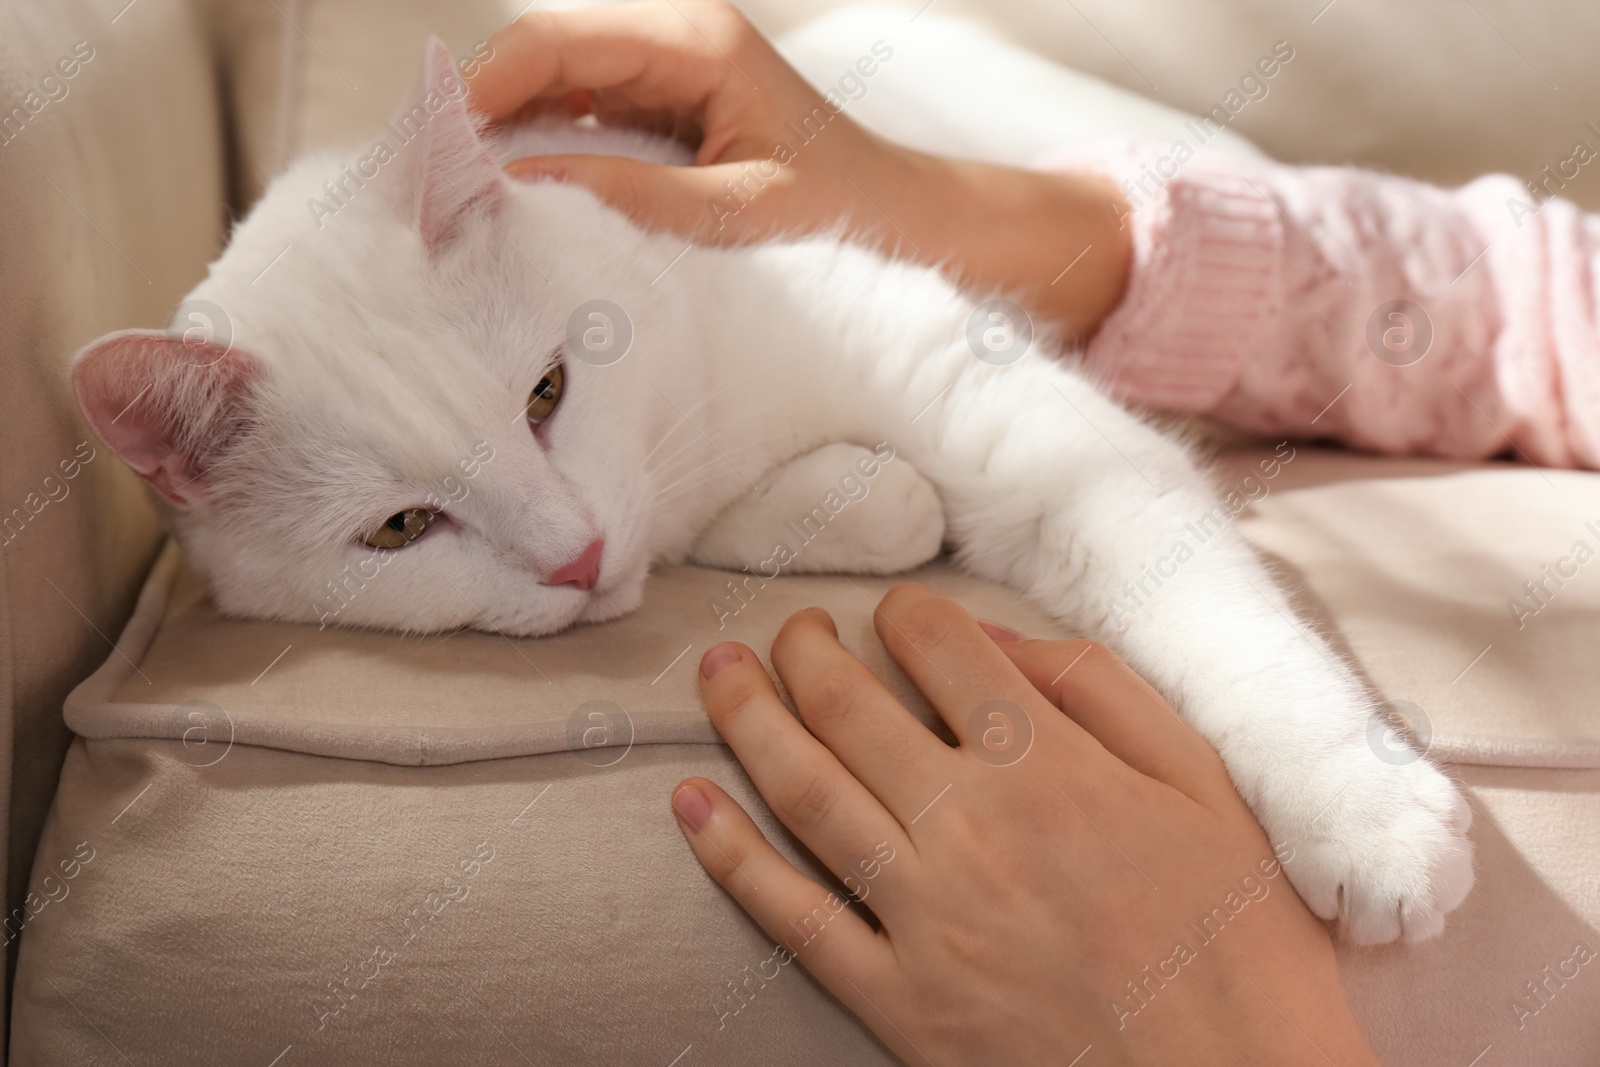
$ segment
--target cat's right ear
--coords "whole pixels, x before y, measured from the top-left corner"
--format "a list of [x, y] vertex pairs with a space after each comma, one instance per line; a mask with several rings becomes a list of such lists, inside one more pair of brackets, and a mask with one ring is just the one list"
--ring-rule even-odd
[[452, 241], [470, 216], [493, 216], [504, 194], [504, 180], [479, 131], [484, 120], [469, 109], [466, 87], [446, 46], [435, 37], [426, 46], [423, 69], [403, 104], [386, 127], [386, 137], [397, 141], [396, 162], [385, 170], [390, 193], [402, 215], [418, 228], [430, 255], [438, 252]]
[[157, 331], [125, 330], [104, 336], [79, 352], [74, 359], [71, 378], [80, 406], [96, 434], [167, 501], [180, 508], [189, 506], [207, 494], [207, 468], [242, 427], [245, 404], [263, 373], [259, 361], [247, 353], [212, 341], [195, 341]]

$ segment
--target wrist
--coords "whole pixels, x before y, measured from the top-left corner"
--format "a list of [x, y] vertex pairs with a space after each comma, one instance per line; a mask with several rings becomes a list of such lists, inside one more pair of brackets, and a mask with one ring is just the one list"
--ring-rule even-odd
[[890, 245], [912, 242], [916, 249], [905, 251], [956, 271], [955, 282], [978, 291], [1017, 298], [1032, 316], [1057, 325], [1072, 339], [1087, 339], [1116, 307], [1126, 289], [1133, 256], [1131, 233], [1122, 219], [1130, 212], [1121, 191], [1108, 179], [1096, 175], [1036, 171], [898, 150], [888, 192], [891, 204], [904, 205], [904, 222], [886, 205], [898, 231], [884, 234]]

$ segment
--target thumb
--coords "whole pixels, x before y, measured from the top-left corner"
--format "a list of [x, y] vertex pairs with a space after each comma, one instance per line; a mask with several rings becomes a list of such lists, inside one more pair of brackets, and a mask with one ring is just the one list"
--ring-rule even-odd
[[575, 154], [526, 157], [511, 161], [505, 168], [507, 175], [519, 181], [554, 180], [582, 185], [590, 189], [598, 198], [647, 230], [671, 232], [703, 244], [730, 244], [750, 237], [749, 227], [739, 225], [739, 214], [761, 190], [748, 180], [742, 188], [730, 184], [745, 174], [739, 163], [698, 166], [669, 166], [649, 163], [625, 157]]

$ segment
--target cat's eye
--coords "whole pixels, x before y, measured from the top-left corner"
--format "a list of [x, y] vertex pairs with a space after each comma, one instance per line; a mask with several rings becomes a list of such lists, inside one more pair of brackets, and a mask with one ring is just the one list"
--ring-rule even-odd
[[562, 397], [564, 389], [564, 364], [558, 361], [547, 370], [530, 393], [526, 409], [527, 418], [531, 426], [536, 428], [552, 416]]
[[433, 523], [437, 513], [421, 507], [404, 510], [391, 516], [383, 523], [366, 534], [364, 544], [374, 548], [392, 550], [403, 548], [422, 535]]

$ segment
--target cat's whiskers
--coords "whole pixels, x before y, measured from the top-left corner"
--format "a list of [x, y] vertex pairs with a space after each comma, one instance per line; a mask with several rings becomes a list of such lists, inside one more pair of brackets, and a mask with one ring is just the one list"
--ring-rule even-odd
[[768, 443], [775, 438], [769, 433], [760, 437], [752, 437], [745, 433], [745, 428], [766, 429], [771, 426], [770, 420], [764, 412], [753, 411], [738, 417], [723, 416], [709, 434], [688, 420], [680, 420], [651, 450], [646, 459], [647, 471], [649, 458], [669, 439], [681, 429], [685, 431], [686, 443], [670, 456], [679, 454], [697, 444], [711, 444], [715, 447], [736, 452], [754, 446]]
[[654, 494], [650, 499], [651, 511], [659, 513], [678, 501], [686, 498], [694, 491], [725, 476], [721, 472], [708, 469], [701, 471], [696, 477], [682, 479], [667, 491]]
[[650, 499], [652, 504], [656, 504], [688, 490], [721, 477], [731, 476], [727, 464], [718, 458], [686, 472], [669, 482], [662, 485], [653, 492]]
[[[750, 484], [746, 467], [724, 452], [703, 453], [699, 457], [683, 456], [682, 461], [663, 466], [647, 473], [658, 495], [666, 492], [703, 472], [724, 473], [741, 478]], [[756, 473], [764, 473], [764, 465]]]
[[[703, 437], [697, 436], [663, 459], [654, 467], [646, 466], [646, 474], [657, 475], [670, 471], [675, 461], [689, 453], [699, 450], [709, 449], [716, 451], [718, 446]], [[727, 456], [727, 449], [717, 452], [717, 459], [708, 462], [715, 462]], [[752, 445], [741, 441], [742, 446], [749, 447]], [[735, 454], [741, 446], [734, 446]], [[763, 444], [768, 442], [758, 442]]]
[[721, 394], [747, 381], [756, 380], [756, 375], [750, 373], [741, 378], [735, 378], [707, 391], [694, 403], [679, 410], [680, 417], [662, 436], [645, 457], [646, 465], [652, 455], [683, 426], [698, 433], [698, 427], [692, 423], [691, 416], [702, 407]]
[[[675, 475], [671, 480], [662, 482], [658, 487], [656, 493], [657, 499], [680, 484], [702, 472], [729, 469], [733, 462], [731, 457], [719, 451], [715, 457], [709, 457], [703, 462]], [[788, 434], [770, 434], [758, 439], [742, 439], [741, 444], [743, 451], [761, 449], [770, 444], [785, 440]], [[668, 469], [668, 463], [693, 447], [692, 443], [677, 451], [660, 466], [649, 473], [655, 474]], [[735, 447], [734, 455], [738, 455], [742, 449]], [[740, 473], [735, 466], [734, 473]]]
[[652, 510], [658, 512], [702, 486], [729, 476], [729, 466], [723, 457], [719, 456], [682, 473], [671, 481], [663, 483], [656, 488], [649, 501]]

